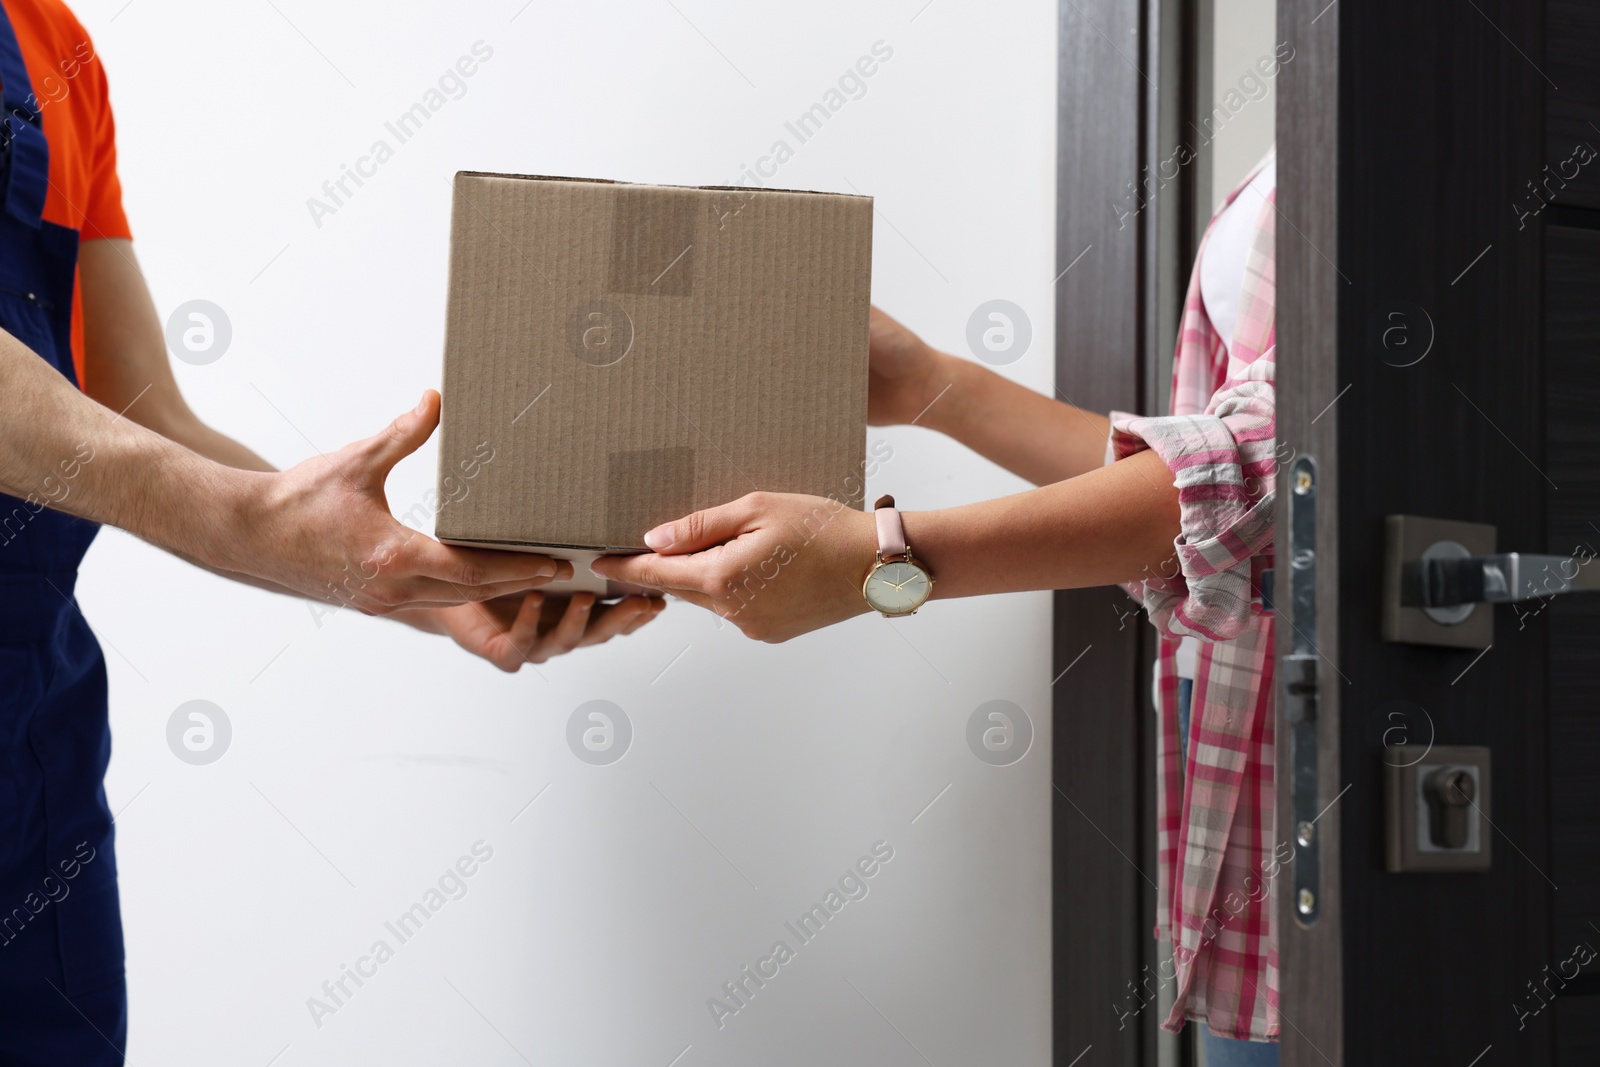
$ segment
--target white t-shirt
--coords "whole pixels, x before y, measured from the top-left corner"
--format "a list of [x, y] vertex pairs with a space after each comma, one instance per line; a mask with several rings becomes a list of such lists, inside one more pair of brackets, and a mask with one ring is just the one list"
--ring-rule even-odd
[[1209, 318], [1220, 338], [1230, 351], [1253, 230], [1267, 197], [1275, 187], [1275, 149], [1269, 153], [1265, 163], [1247, 186], [1218, 217], [1208, 238], [1200, 267], [1201, 298]]
[[[1276, 161], [1275, 148], [1268, 153], [1267, 160], [1249, 184], [1218, 217], [1207, 240], [1200, 266], [1200, 291], [1206, 313], [1219, 337], [1230, 352], [1254, 226], [1268, 195], [1275, 189]], [[1187, 636], [1181, 639], [1176, 659], [1178, 677], [1194, 679], [1197, 672], [1198, 640]]]

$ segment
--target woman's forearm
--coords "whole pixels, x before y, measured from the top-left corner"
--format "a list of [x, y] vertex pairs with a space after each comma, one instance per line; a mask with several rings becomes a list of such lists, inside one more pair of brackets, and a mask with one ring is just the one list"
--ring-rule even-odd
[[1109, 466], [1099, 467], [1078, 477], [1016, 495], [950, 509], [904, 514], [907, 537], [914, 551], [935, 575], [933, 597], [957, 597], [1027, 590], [1071, 588], [1110, 584], [1174, 573], [1174, 542], [1179, 532], [1179, 500], [1171, 472], [1154, 452], [1145, 451]]
[[[876, 307], [871, 315], [868, 415], [872, 425], [915, 424], [937, 429], [1044, 488], [964, 507], [903, 514], [906, 537], [914, 553], [934, 574], [933, 596], [942, 598], [1111, 584], [1176, 576], [1176, 541], [1181, 532], [1180, 503], [1173, 472], [1158, 453], [1147, 450], [1106, 466], [1111, 420], [1028, 390], [977, 364], [939, 352]], [[791, 494], [757, 492], [658, 526], [643, 537], [654, 552], [598, 559], [591, 568], [604, 578], [671, 592], [728, 618], [749, 637], [779, 642], [870, 610], [861, 590], [881, 546], [875, 516], [835, 500]]]
[[[902, 514], [909, 547], [934, 575], [933, 595], [940, 598], [1089, 586], [1176, 575], [1174, 543], [1180, 529], [1179, 498], [1172, 474], [1157, 454], [1147, 451], [1058, 484], [996, 500], [945, 510]], [[601, 557], [591, 568], [602, 577], [677, 594], [730, 620], [748, 636], [778, 642], [869, 611], [861, 589], [879, 547], [875, 516], [828, 499], [790, 494], [755, 493], [658, 527], [645, 536], [654, 553]]]
[[948, 387], [928, 409], [920, 423], [949, 436], [1010, 471], [1038, 485], [1048, 485], [1075, 477], [1103, 465], [1110, 425], [1106, 415], [1087, 411], [1034, 391], [969, 360], [938, 353], [939, 370], [931, 381], [948, 383]]

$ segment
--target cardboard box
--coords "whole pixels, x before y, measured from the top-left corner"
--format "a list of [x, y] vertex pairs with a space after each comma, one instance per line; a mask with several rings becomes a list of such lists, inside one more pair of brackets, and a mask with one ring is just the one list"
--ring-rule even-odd
[[587, 568], [598, 553], [644, 551], [642, 535], [654, 525], [759, 489], [829, 496], [860, 508], [864, 462], [872, 216], [870, 197], [796, 191], [652, 186], [592, 180], [461, 172], [454, 187], [436, 535], [445, 543], [547, 553], [575, 561], [576, 579], [565, 588], [609, 591]]

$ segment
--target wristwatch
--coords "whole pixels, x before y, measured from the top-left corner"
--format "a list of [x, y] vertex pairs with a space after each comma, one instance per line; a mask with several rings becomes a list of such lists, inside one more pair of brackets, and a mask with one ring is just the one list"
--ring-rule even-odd
[[915, 558], [906, 539], [902, 518], [894, 505], [893, 496], [883, 495], [874, 505], [878, 539], [876, 558], [863, 583], [862, 593], [869, 606], [884, 616], [892, 618], [913, 615], [929, 598], [935, 579], [927, 567]]

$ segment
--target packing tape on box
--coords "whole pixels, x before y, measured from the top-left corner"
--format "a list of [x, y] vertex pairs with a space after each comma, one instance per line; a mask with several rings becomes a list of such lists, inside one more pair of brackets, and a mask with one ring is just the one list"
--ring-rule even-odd
[[682, 517], [685, 501], [692, 500], [695, 486], [696, 449], [677, 446], [651, 449], [613, 451], [608, 453], [606, 533], [607, 543], [616, 546], [640, 546], [643, 534], [657, 525]]
[[667, 190], [619, 185], [612, 200], [609, 281], [610, 292], [643, 295], [688, 296], [694, 293], [698, 223], [704, 208], [703, 198], [691, 190]]

